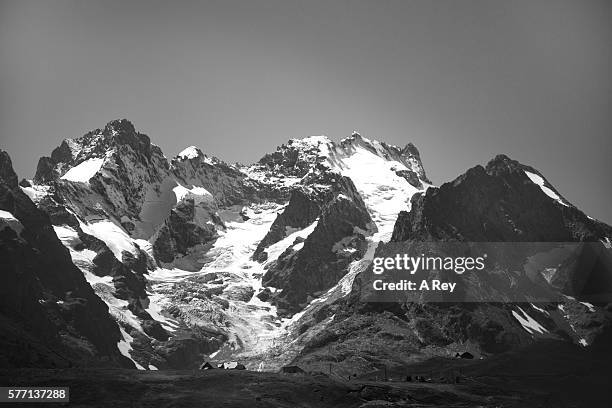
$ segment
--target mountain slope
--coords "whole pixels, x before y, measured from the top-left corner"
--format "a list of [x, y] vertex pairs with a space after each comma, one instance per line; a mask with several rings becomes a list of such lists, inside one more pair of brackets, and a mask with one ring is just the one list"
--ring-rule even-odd
[[0, 261], [2, 265], [2, 281], [0, 299], [2, 334], [2, 366], [9, 367], [35, 366], [39, 367], [94, 366], [134, 366], [120, 354], [117, 345], [121, 339], [119, 330], [115, 322], [110, 318], [106, 305], [98, 298], [81, 273], [73, 264], [67, 250], [56, 236], [47, 214], [37, 209], [34, 204], [20, 189], [8, 154], [0, 150]]

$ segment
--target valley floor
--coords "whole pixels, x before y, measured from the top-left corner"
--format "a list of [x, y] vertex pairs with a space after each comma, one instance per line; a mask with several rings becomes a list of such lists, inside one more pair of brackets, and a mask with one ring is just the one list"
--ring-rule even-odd
[[69, 386], [71, 402], [67, 406], [77, 407], [245, 407], [429, 407], [607, 407], [607, 377], [594, 374], [587, 378], [543, 376], [521, 376], [509, 381], [503, 376], [465, 379], [459, 384], [368, 381], [356, 381], [339, 382], [322, 375], [280, 374], [248, 371], [218, 370], [143, 371], [123, 369], [68, 369], [56, 370], [21, 369], [17, 370], [0, 370], [0, 385]]

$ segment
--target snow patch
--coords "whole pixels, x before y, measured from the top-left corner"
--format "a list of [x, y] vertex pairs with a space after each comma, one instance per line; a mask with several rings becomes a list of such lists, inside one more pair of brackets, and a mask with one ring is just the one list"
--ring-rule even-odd
[[91, 235], [99, 239], [105, 243], [113, 253], [117, 260], [122, 261], [122, 252], [126, 251], [138, 256], [138, 251], [129, 235], [120, 227], [108, 220], [102, 220], [86, 224], [80, 221], [81, 229], [87, 234]]
[[96, 252], [88, 249], [85, 249], [78, 251], [73, 248], [81, 242], [76, 231], [72, 228], [67, 226], [53, 226], [54, 230], [64, 246], [68, 248], [73, 262], [83, 273], [86, 280], [94, 289], [106, 286], [110, 288], [110, 290], [114, 290], [114, 287], [111, 276], [97, 276], [90, 271], [93, 267], [93, 260], [97, 254]]
[[142, 239], [133, 239], [134, 243], [138, 245], [139, 248], [152, 258], [154, 258], [153, 247], [153, 246], [149, 241]]
[[536, 310], [542, 313], [549, 315], [549, 312], [544, 309], [537, 306], [532, 303], [529, 304]]
[[595, 312], [595, 309], [593, 304], [586, 302], [580, 302], [580, 303], [588, 308], [590, 312]]
[[189, 146], [179, 153], [178, 154], [177, 156], [184, 159], [192, 159], [197, 157], [201, 154], [201, 150], [198, 147], [194, 146]]
[[161, 294], [148, 293], [149, 304], [145, 311], [149, 313], [153, 319], [159, 322], [165, 330], [172, 332], [176, 331], [179, 325], [175, 320], [167, 317], [162, 314], [163, 310], [165, 304], [169, 303], [165, 297]]
[[87, 183], [100, 169], [104, 163], [105, 159], [103, 158], [92, 158], [83, 162], [72, 168], [65, 173], [61, 178], [62, 179], [75, 182]]
[[43, 185], [35, 185], [33, 183], [31, 187], [20, 187], [23, 192], [35, 203], [37, 203], [42, 199], [48, 195], [50, 187]]
[[176, 197], [176, 201], [177, 203], [187, 198], [193, 198], [195, 202], [206, 201], [212, 201], [214, 196], [203, 187], [195, 186], [190, 189], [179, 184], [172, 189]]
[[[306, 239], [314, 230], [318, 222], [318, 219], [311, 224], [305, 228], [301, 230], [292, 230], [292, 232], [283, 239], [269, 246], [265, 251], [268, 255], [265, 265], [266, 265], [278, 259], [278, 258], [287, 248], [291, 247], [297, 238]], [[293, 249], [298, 250], [302, 248], [304, 243], [302, 242], [295, 245]]]
[[128, 334], [122, 327], [119, 327], [122, 337], [122, 339], [116, 344], [121, 354], [128, 358], [136, 365], [137, 369], [142, 370], [146, 369], [142, 366], [131, 357], [130, 351], [133, 351], [131, 344], [134, 338]]
[[78, 233], [71, 227], [63, 225], [59, 226], [54, 225], [53, 228], [57, 236], [64, 245], [68, 247], [72, 247], [80, 243], [81, 241], [78, 236]]
[[10, 228], [14, 230], [18, 235], [22, 232], [24, 228], [20, 221], [16, 218], [9, 212], [4, 210], [0, 210], [0, 231], [6, 228]]
[[18, 221], [13, 215], [13, 214], [9, 212], [4, 210], [0, 210], [0, 217], [1, 219]]
[[554, 199], [561, 204], [569, 208], [569, 205], [561, 199], [561, 197], [554, 191], [545, 185], [544, 179], [540, 176], [532, 172], [524, 171], [524, 172], [530, 179], [533, 183], [537, 184], [546, 195]]
[[519, 315], [516, 311], [512, 311], [513, 316], [514, 316], [528, 333], [532, 334], [535, 332], [542, 334], [548, 331], [535, 320], [525, 312], [522, 308], [518, 307], [523, 316]]

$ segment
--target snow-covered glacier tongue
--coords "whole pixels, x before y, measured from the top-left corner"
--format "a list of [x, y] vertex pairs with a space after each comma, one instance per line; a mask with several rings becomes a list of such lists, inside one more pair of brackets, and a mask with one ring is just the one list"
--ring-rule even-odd
[[251, 166], [229, 165], [192, 145], [170, 160], [127, 120], [118, 120], [76, 139], [66, 139], [49, 157], [41, 158], [34, 180], [22, 182], [22, 190], [50, 215], [56, 232], [94, 291], [106, 303], [122, 334], [117, 349], [142, 369], [195, 367], [204, 359], [239, 359], [250, 367], [271, 370], [290, 360], [299, 350], [304, 338], [314, 335], [301, 329], [301, 319], [349, 293], [354, 276], [369, 264], [378, 242], [389, 240], [398, 212], [409, 209], [411, 197], [431, 186], [414, 145], [402, 148], [367, 139], [356, 133], [337, 143], [322, 135], [292, 140]]

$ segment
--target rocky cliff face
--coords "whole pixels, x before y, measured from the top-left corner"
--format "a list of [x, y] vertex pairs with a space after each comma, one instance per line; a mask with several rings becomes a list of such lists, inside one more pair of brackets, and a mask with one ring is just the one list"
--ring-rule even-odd
[[195, 185], [200, 186], [210, 192], [217, 202], [223, 206], [242, 205], [254, 202], [261, 201], [260, 195], [266, 196], [261, 190], [261, 186], [248, 178], [239, 168], [228, 164], [214, 157], [207, 157], [198, 147], [192, 146], [179, 153], [171, 162], [172, 173], [181, 184], [186, 186]]
[[67, 250], [56, 236], [47, 214], [37, 209], [34, 204], [20, 189], [8, 154], [0, 150], [0, 261], [2, 265], [2, 281], [0, 299], [2, 334], [2, 366], [9, 367], [125, 366], [133, 366], [129, 360], [121, 356], [117, 347], [120, 337], [119, 329], [108, 313], [108, 308], [95, 294], [83, 275], [73, 263]]
[[[73, 208], [80, 211], [76, 214], [82, 217], [109, 216], [121, 221], [123, 227], [135, 235], [142, 236], [151, 232], [149, 223], [159, 221], [148, 217], [156, 215], [145, 203], [150, 202], [159, 202], [162, 184], [168, 176], [169, 166], [160, 149], [150, 143], [148, 136], [136, 132], [132, 124], [126, 120], [117, 120], [108, 123], [104, 129], [97, 129], [77, 139], [66, 139], [52, 153], [50, 158], [42, 158], [34, 178], [35, 183], [52, 183], [63, 198], [74, 201]], [[89, 188], [84, 191], [79, 184], [84, 184]]]
[[311, 234], [304, 240], [295, 241], [293, 246], [287, 248], [269, 268], [262, 280], [264, 285], [283, 289], [278, 294], [272, 297], [275, 303], [280, 303], [283, 309], [293, 313], [303, 309], [311, 300], [333, 286], [348, 272], [347, 268], [351, 262], [362, 258], [367, 248], [365, 239], [376, 231], [376, 227], [373, 223], [364, 203], [350, 178], [341, 177], [333, 187], [335, 192], [322, 208], [318, 221]]
[[[194, 198], [184, 199], [171, 210], [170, 215], [152, 239], [155, 258], [162, 263], [172, 263], [177, 257], [187, 255], [198, 247], [204, 247], [204, 252], [206, 249], [205, 245], [212, 242], [218, 237], [217, 228], [223, 228], [223, 223], [210, 208], [203, 207], [197, 207]], [[200, 269], [202, 265], [198, 264], [195, 265], [196, 271]]]
[[255, 258], [261, 261], [267, 260], [267, 253], [264, 252], [267, 247], [281, 240], [286, 237], [288, 229], [301, 230], [313, 223], [319, 217], [321, 210], [321, 204], [316, 196], [300, 189], [294, 189], [291, 194], [289, 201], [283, 212], [278, 215], [265, 237], [260, 241], [254, 254]]

